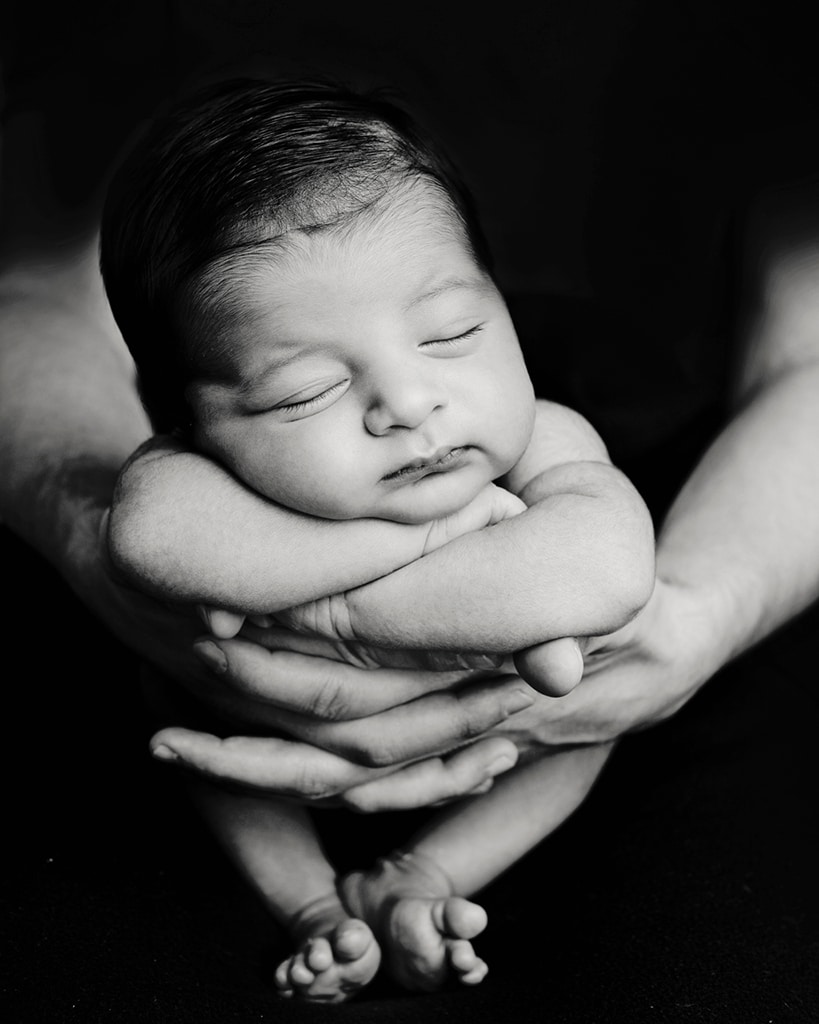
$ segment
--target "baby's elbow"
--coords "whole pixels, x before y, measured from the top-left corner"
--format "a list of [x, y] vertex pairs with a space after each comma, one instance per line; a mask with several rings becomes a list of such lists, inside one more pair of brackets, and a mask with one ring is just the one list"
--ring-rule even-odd
[[135, 585], [148, 586], [157, 584], [165, 556], [161, 550], [160, 538], [162, 533], [154, 519], [151, 508], [139, 499], [132, 486], [134, 482], [127, 479], [120, 479], [107, 519], [105, 540], [110, 561], [117, 573], [125, 580]]
[[117, 573], [126, 580], [133, 583], [143, 583], [146, 576], [150, 576], [150, 548], [145, 542], [145, 532], [130, 511], [114, 505], [108, 515], [106, 531], [107, 550], [110, 561]]
[[619, 597], [620, 616], [623, 626], [637, 616], [648, 603], [653, 593], [656, 581], [656, 568], [653, 553], [651, 559], [642, 559], [639, 564], [632, 564], [630, 568], [624, 572], [619, 585], [620, 592]]
[[586, 605], [585, 631], [593, 635], [603, 635], [615, 632], [633, 620], [649, 602], [654, 589], [655, 575], [642, 569], [636, 570], [633, 564], [621, 569], [609, 564], [606, 570], [599, 574], [593, 600]]
[[632, 620], [648, 603], [653, 593], [656, 580], [655, 542], [653, 528], [648, 512], [640, 512], [629, 525], [617, 545], [609, 570], [608, 588], [610, 605], [618, 622], [618, 628]]

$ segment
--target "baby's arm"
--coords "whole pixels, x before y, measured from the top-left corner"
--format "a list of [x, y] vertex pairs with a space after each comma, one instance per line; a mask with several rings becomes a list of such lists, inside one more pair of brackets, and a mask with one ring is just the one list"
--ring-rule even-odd
[[446, 518], [415, 526], [374, 519], [331, 521], [304, 515], [260, 498], [210, 460], [191, 451], [171, 438], [157, 436], [142, 446], [129, 460], [118, 481], [108, 524], [109, 545], [115, 566], [133, 583], [164, 596], [246, 614], [272, 612], [352, 588], [385, 575], [464, 534], [523, 511], [526, 505], [503, 489], [490, 484], [468, 506]]
[[[503, 482], [528, 505], [525, 513], [456, 539], [431, 554], [369, 584], [286, 613], [292, 625], [322, 634], [362, 640], [380, 647], [520, 652], [554, 638], [605, 634], [620, 628], [640, 610], [652, 592], [654, 580], [653, 528], [647, 508], [630, 482], [612, 465], [600, 437], [581, 416], [564, 407], [542, 401], [538, 403], [536, 428], [528, 450]], [[538, 674], [522, 653], [516, 665], [525, 677]]]

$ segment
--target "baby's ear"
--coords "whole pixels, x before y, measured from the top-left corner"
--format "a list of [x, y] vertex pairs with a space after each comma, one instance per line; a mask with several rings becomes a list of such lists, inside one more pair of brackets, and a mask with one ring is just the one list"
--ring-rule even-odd
[[200, 605], [198, 611], [206, 626], [213, 635], [220, 639], [230, 639], [236, 636], [243, 626], [246, 617], [242, 614]]

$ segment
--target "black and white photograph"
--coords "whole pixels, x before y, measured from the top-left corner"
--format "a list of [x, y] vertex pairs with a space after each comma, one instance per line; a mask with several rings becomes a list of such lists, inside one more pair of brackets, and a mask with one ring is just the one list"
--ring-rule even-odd
[[59, 7], [9, 0], [0, 12], [0, 540], [6, 587], [1, 1019], [12, 1024], [815, 1024], [819, 1021], [819, 672], [819, 67], [810, 5], [689, 0], [549, 0], [501, 5], [250, 0], [81, 1]]

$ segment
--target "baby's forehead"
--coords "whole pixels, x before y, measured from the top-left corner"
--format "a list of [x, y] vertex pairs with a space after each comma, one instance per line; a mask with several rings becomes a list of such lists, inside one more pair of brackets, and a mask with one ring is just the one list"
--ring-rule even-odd
[[201, 310], [243, 313], [247, 302], [273, 285], [283, 295], [290, 288], [303, 287], [305, 280], [338, 282], [346, 265], [376, 274], [393, 265], [397, 276], [406, 279], [430, 260], [471, 268], [477, 277], [483, 276], [469, 243], [468, 234], [451, 200], [442, 190], [423, 180], [413, 180], [379, 193], [373, 201], [323, 221], [315, 217], [283, 225], [279, 219], [258, 222], [244, 231], [244, 238], [213, 259], [197, 277], [191, 297]]
[[360, 242], [376, 248], [382, 245], [410, 244], [413, 240], [422, 244], [444, 240], [460, 242], [468, 249], [468, 234], [455, 205], [441, 186], [423, 176], [393, 180], [388, 186], [374, 188], [364, 196], [358, 192], [352, 200], [349, 195], [327, 197], [322, 193], [300, 203], [284, 215], [260, 219], [250, 227], [245, 238], [240, 240], [237, 250], [263, 258], [278, 259], [294, 255], [311, 257], [321, 252], [323, 242], [329, 248]]

